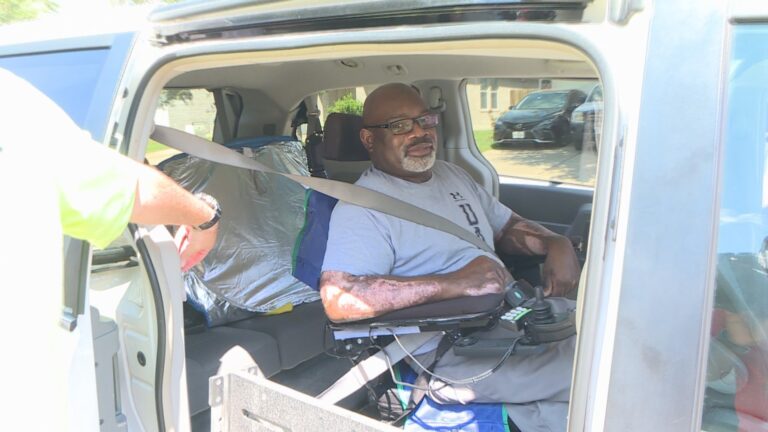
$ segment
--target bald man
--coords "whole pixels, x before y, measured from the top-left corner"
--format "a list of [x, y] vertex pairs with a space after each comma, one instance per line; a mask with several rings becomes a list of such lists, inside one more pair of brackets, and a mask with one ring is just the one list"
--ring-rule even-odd
[[[579, 264], [571, 243], [568, 239], [518, 215], [495, 199], [459, 167], [436, 159], [438, 115], [430, 112], [417, 92], [409, 86], [397, 83], [380, 86], [366, 98], [360, 137], [370, 155], [372, 166], [364, 172], [356, 184], [394, 196], [445, 217], [473, 232], [491, 246], [509, 254], [546, 255], [544, 270], [545, 290], [553, 295], [563, 295], [575, 287], [579, 274]], [[360, 207], [339, 203], [332, 214], [327, 252], [321, 278], [321, 294], [328, 317], [338, 322], [366, 319], [406, 307], [458, 297], [501, 292], [512, 278], [497, 257], [449, 234]]]
[[[362, 174], [356, 184], [396, 197], [449, 219], [472, 232], [491, 246], [510, 254], [545, 255], [544, 280], [546, 291], [553, 295], [563, 295], [575, 287], [579, 276], [579, 263], [569, 240], [521, 217], [499, 202], [459, 167], [436, 159], [438, 114], [430, 112], [418, 93], [408, 85], [393, 83], [376, 88], [365, 100], [360, 138], [370, 155], [372, 166]], [[332, 212], [327, 250], [320, 282], [321, 297], [328, 317], [335, 322], [354, 321], [374, 317], [403, 308], [452, 298], [502, 292], [512, 278], [499, 258], [449, 234], [375, 211], [340, 202]], [[538, 413], [540, 417], [552, 418], [545, 426], [564, 430], [573, 356], [573, 337], [553, 345], [541, 356], [512, 356], [493, 378], [462, 386], [436, 383], [430, 396], [439, 402], [505, 402], [519, 404], [552, 400], [557, 405], [556, 414]], [[437, 364], [436, 371], [464, 379], [490, 368], [498, 359], [458, 358], [448, 351]], [[531, 416], [529, 411], [512, 418], [517, 422]], [[525, 423], [533, 430], [538, 426]]]

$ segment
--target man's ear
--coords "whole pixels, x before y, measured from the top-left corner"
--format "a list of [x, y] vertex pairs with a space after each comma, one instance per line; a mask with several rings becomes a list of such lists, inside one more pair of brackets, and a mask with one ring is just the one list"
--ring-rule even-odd
[[360, 140], [363, 144], [366, 149], [369, 153], [373, 152], [373, 148], [374, 138], [372, 131], [365, 129], [360, 129]]

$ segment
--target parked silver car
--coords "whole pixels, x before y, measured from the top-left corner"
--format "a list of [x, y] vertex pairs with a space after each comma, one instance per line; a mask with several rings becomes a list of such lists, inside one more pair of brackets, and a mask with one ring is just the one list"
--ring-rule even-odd
[[602, 85], [597, 83], [590, 91], [585, 102], [576, 108], [571, 115], [570, 124], [570, 139], [576, 149], [580, 150], [584, 147], [597, 151], [599, 144], [602, 127], [603, 105], [603, 98]]

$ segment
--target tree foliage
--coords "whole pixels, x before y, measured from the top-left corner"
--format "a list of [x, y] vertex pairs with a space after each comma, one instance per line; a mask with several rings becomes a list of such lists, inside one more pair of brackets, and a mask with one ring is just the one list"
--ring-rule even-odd
[[180, 102], [186, 104], [192, 103], [193, 95], [190, 89], [166, 89], [162, 91], [159, 102], [160, 106], [166, 108], [172, 105], [176, 102]]
[[57, 10], [58, 6], [54, 0], [2, 0], [0, 3], [0, 24], [7, 24], [13, 22], [32, 20], [36, 18], [42, 13], [52, 12]]
[[[0, 25], [7, 24], [14, 22], [33, 20], [37, 18], [42, 14], [55, 12], [60, 8], [56, 0], [0, 0]], [[176, 3], [182, 0], [104, 0], [104, 2], [116, 6], [135, 5], [154, 4], [158, 5]]]
[[336, 100], [329, 108], [329, 113], [342, 113], [351, 114], [362, 115], [363, 109], [363, 103], [355, 99], [352, 94], [347, 94], [341, 98]]

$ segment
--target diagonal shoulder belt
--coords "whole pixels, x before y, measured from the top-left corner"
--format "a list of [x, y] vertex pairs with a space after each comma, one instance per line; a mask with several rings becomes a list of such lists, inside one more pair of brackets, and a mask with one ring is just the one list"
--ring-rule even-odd
[[176, 129], [156, 125], [150, 137], [155, 141], [201, 159], [232, 166], [280, 175], [307, 187], [347, 203], [370, 209], [454, 235], [487, 252], [495, 253], [490, 246], [470, 231], [443, 217], [391, 196], [363, 187], [339, 181], [290, 174], [277, 171], [224, 146]]

